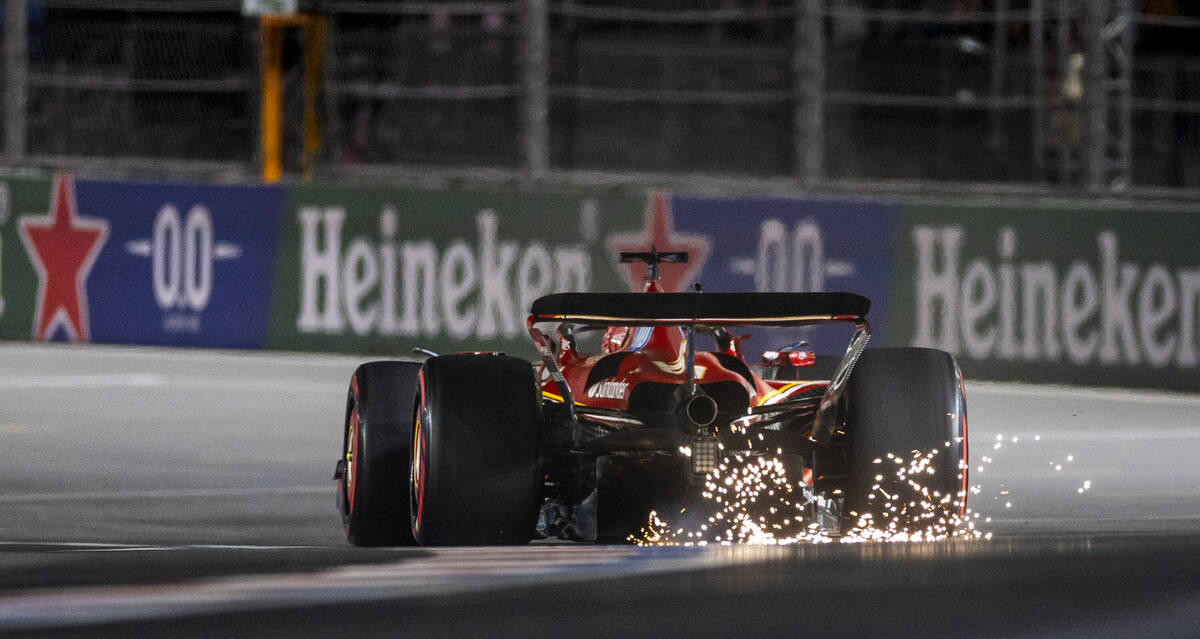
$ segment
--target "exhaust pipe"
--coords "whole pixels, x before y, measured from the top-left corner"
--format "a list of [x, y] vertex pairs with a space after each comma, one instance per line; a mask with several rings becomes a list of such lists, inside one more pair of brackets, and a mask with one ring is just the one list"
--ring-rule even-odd
[[718, 406], [716, 401], [710, 396], [697, 394], [686, 400], [683, 406], [683, 412], [686, 418], [693, 424], [698, 427], [705, 427], [714, 422], [718, 414]]

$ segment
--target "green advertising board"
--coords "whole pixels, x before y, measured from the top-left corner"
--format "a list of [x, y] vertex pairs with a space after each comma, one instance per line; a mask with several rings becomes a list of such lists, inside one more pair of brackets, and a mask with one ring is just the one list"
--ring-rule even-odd
[[630, 196], [613, 192], [492, 190], [488, 191], [299, 187], [288, 189], [276, 269], [268, 348], [406, 355], [416, 346], [439, 352], [499, 350], [524, 356], [534, 352], [524, 324], [532, 301], [541, 295], [563, 290], [628, 290], [605, 240], [613, 232], [641, 228], [646, 202], [645, 195]]
[[[534, 353], [524, 325], [529, 306], [535, 298], [560, 290], [620, 291], [640, 288], [639, 274], [616, 261], [615, 249], [653, 244], [670, 249], [673, 214], [683, 233], [718, 213], [698, 213], [694, 197], [678, 212], [667, 195], [606, 189], [496, 187], [433, 189], [299, 186], [284, 189], [280, 236], [238, 240], [251, 252], [275, 256], [266, 348], [402, 356], [419, 347], [439, 352], [499, 350], [526, 357]], [[954, 353], [970, 379], [1200, 390], [1200, 205], [1140, 206], [1089, 202], [943, 199], [898, 207], [894, 240], [870, 254], [888, 254], [872, 276], [887, 288], [885, 311], [872, 319], [889, 346], [929, 346]], [[45, 223], [52, 190], [50, 179], [0, 178], [0, 340], [32, 340], [42, 282], [20, 228]], [[135, 211], [102, 200], [118, 188], [135, 188], [155, 202], [179, 199], [187, 186], [87, 183], [94, 201], [83, 202], [88, 219], [103, 215], [114, 236], [143, 238]], [[746, 209], [716, 225], [730, 233], [705, 235], [726, 264], [739, 265], [737, 242], [758, 228], [763, 200], [730, 201], [713, 210]], [[127, 239], [114, 245], [109, 265], [100, 264], [87, 284], [92, 297], [111, 292], [113, 261], [145, 259]], [[133, 308], [124, 302], [90, 309], [101, 319], [126, 318]], [[237, 277], [264, 279], [243, 269], [222, 270], [221, 291], [237, 284]], [[149, 332], [132, 338], [97, 337], [97, 341], [160, 343]], [[717, 282], [725, 271], [712, 271], [706, 279]], [[219, 201], [225, 190], [200, 199]], [[223, 234], [232, 223], [222, 217]]]
[[904, 207], [896, 254], [889, 330], [894, 345], [931, 346], [955, 354], [968, 378], [1200, 390], [1200, 208], [1144, 208], [1035, 203], [1028, 205], [964, 202]]
[[48, 209], [51, 192], [51, 181], [47, 179], [31, 179], [7, 178], [0, 181], [0, 340], [29, 340], [32, 334], [38, 287], [38, 277], [22, 243], [19, 230], [21, 215], [33, 213], [44, 215]]

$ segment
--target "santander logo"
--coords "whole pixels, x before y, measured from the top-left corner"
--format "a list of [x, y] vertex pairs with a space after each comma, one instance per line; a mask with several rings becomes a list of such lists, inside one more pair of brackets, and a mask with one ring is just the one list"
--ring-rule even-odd
[[601, 399], [624, 399], [628, 386], [628, 382], [620, 381], [608, 381], [596, 384], [588, 389], [587, 394], [588, 398]]

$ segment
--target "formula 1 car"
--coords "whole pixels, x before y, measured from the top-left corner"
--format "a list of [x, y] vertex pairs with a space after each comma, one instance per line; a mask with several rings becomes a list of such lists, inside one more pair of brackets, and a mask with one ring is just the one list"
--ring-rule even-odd
[[[336, 467], [337, 501], [348, 539], [357, 546], [522, 544], [549, 536], [581, 541], [735, 542], [754, 537], [861, 534], [865, 530], [930, 539], [945, 535], [965, 516], [967, 488], [966, 408], [961, 374], [952, 356], [939, 350], [912, 348], [865, 349], [870, 333], [867, 298], [851, 293], [731, 293], [663, 293], [658, 275], [661, 264], [686, 261], [686, 253], [621, 253], [621, 260], [648, 264], [643, 293], [561, 293], [533, 301], [527, 326], [541, 360], [536, 363], [498, 353], [434, 355], [423, 361], [379, 361], [362, 364], [350, 379], [342, 452]], [[753, 366], [744, 355], [744, 329], [841, 325], [852, 335], [843, 357], [818, 356], [804, 341], [764, 353]]]

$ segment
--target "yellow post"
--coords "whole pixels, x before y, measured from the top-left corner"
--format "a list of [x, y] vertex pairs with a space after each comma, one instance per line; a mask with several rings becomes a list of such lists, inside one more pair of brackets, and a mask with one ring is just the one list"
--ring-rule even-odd
[[263, 181], [271, 184], [280, 180], [282, 171], [282, 47], [285, 22], [271, 16], [262, 16], [260, 20], [261, 98], [261, 144]]

